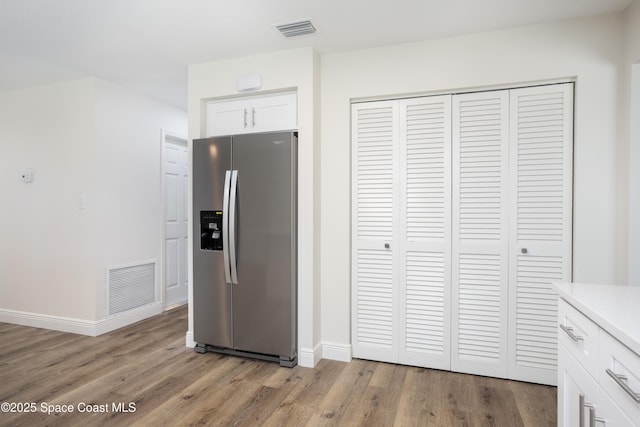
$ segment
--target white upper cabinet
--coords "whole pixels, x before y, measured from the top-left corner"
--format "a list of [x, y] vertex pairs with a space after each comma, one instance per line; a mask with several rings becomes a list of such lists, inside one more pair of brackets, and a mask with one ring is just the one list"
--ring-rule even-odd
[[284, 93], [234, 99], [208, 101], [206, 111], [207, 116], [206, 125], [206, 137], [287, 130], [297, 130], [297, 96], [295, 92]]

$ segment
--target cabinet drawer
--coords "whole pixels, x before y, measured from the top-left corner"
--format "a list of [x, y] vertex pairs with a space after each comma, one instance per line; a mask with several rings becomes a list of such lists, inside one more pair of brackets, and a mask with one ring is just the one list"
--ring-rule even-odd
[[[606, 332], [602, 331], [600, 335], [601, 342], [600, 355], [600, 367], [597, 379], [601, 386], [630, 419], [640, 423], [640, 356], [633, 352]], [[617, 375], [617, 379], [613, 377]]]
[[560, 298], [558, 308], [559, 330], [558, 328], [559, 343], [564, 344], [568, 350], [583, 366], [589, 373], [595, 376], [598, 369], [598, 343], [599, 327], [572, 306]]

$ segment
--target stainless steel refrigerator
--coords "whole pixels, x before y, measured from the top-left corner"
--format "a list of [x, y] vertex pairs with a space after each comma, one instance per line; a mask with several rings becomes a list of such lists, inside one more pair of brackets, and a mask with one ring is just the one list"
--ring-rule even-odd
[[297, 359], [297, 132], [275, 132], [193, 140], [193, 296], [194, 338], [197, 352], [213, 351], [277, 361], [283, 366], [296, 366]]

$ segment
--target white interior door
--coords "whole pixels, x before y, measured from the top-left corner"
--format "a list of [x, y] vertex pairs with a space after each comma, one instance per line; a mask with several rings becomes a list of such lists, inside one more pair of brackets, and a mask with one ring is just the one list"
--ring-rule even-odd
[[557, 295], [551, 281], [571, 281], [572, 250], [572, 168], [573, 146], [573, 83], [560, 84], [510, 90], [511, 104], [511, 170], [510, 177], [511, 205], [510, 240], [509, 319], [510, 378], [556, 385], [557, 379]]
[[507, 377], [508, 277], [508, 193], [509, 94], [507, 90], [457, 95], [453, 97], [453, 168], [452, 179], [453, 207], [452, 230], [452, 288], [453, 294], [452, 333], [452, 357], [451, 364], [454, 371], [501, 377]]
[[398, 280], [397, 232], [399, 217], [395, 212], [398, 206], [398, 157], [397, 153], [398, 139], [398, 104], [394, 101], [382, 101], [352, 105], [352, 195], [352, 341], [354, 357], [398, 363], [398, 336], [397, 332]]
[[550, 281], [571, 279], [573, 84], [556, 84], [528, 88], [361, 103], [352, 105], [352, 340], [354, 357], [550, 384], [556, 383], [556, 296]]
[[399, 361], [405, 364], [450, 370], [451, 316], [451, 153], [451, 95], [443, 95], [400, 100], [400, 206], [399, 241], [396, 249], [400, 259], [400, 274], [397, 282], [400, 289], [400, 302], [398, 332], [400, 336]]
[[186, 303], [188, 298], [188, 280], [187, 261], [188, 239], [187, 193], [188, 177], [188, 155], [187, 140], [163, 133], [163, 162], [162, 166], [163, 176], [164, 221], [163, 262], [164, 270], [163, 274], [165, 307]]

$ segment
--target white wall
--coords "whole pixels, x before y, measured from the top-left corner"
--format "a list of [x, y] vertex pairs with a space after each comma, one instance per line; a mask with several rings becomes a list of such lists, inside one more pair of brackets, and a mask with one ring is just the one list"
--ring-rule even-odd
[[576, 78], [575, 115], [574, 280], [612, 284], [618, 282], [617, 257], [626, 257], [626, 246], [620, 238], [618, 225], [622, 214], [618, 209], [617, 175], [619, 66], [623, 55], [622, 15], [607, 16], [430, 41], [323, 56], [321, 72], [322, 97], [321, 182], [322, 201], [321, 222], [323, 231], [321, 249], [322, 341], [350, 344], [350, 102], [354, 99], [397, 96], [503, 85], [514, 85], [551, 79]]
[[[320, 337], [319, 265], [316, 253], [319, 227], [316, 221], [318, 214], [318, 198], [314, 194], [318, 187], [319, 161], [316, 155], [319, 137], [318, 116], [320, 98], [317, 84], [317, 56], [311, 48], [302, 48], [237, 59], [193, 65], [189, 67], [189, 144], [194, 139], [204, 136], [205, 123], [202, 119], [207, 99], [241, 96], [236, 89], [236, 81], [239, 76], [258, 73], [263, 76], [263, 87], [258, 93], [296, 88], [298, 96], [298, 246], [298, 330], [299, 364], [303, 366], [313, 366], [319, 357], [317, 347]], [[193, 316], [190, 305], [187, 345], [192, 344]], [[193, 284], [192, 255], [190, 250], [189, 284]], [[188, 298], [192, 301], [193, 296], [191, 287]], [[191, 183], [188, 197], [191, 202]]]
[[87, 196], [87, 209], [91, 208], [94, 212], [97, 226], [94, 236], [96, 262], [94, 272], [94, 279], [97, 284], [96, 312], [98, 320], [106, 317], [105, 272], [108, 267], [151, 260], [158, 261], [157, 281], [160, 286], [162, 277], [161, 264], [162, 252], [161, 239], [163, 206], [161, 202], [161, 129], [187, 136], [188, 119], [186, 112], [145, 96], [134, 93], [103, 80], [95, 80], [95, 111], [92, 162], [94, 166], [95, 186], [93, 193]]
[[629, 160], [628, 168], [629, 172], [629, 199], [628, 222], [628, 243], [629, 247], [628, 256], [628, 284], [634, 286], [640, 286], [640, 242], [640, 62], [632, 65], [631, 76], [630, 101], [630, 116], [632, 119], [630, 123]]
[[629, 183], [628, 240], [629, 245], [628, 266], [628, 284], [635, 286], [640, 286], [640, 152], [640, 1], [635, 1], [626, 13], [626, 58], [625, 65], [629, 70], [629, 104], [630, 110], [628, 126], [629, 126], [629, 155], [628, 159]]
[[[92, 171], [90, 166], [93, 119], [93, 78], [44, 86], [0, 93], [0, 193], [2, 197], [2, 211], [0, 223], [0, 308], [26, 312], [83, 319], [96, 319], [95, 298], [94, 255], [86, 249], [94, 246], [91, 230], [93, 220], [91, 210], [78, 210], [78, 195], [92, 188]], [[28, 168], [34, 168], [34, 181], [30, 184], [22, 183], [19, 176], [21, 171]]]
[[[98, 79], [89, 78], [45, 86], [0, 93], [0, 191], [3, 196], [0, 253], [0, 313], [4, 319], [18, 313], [24, 318], [45, 321], [42, 326], [55, 328], [76, 322], [86, 333], [105, 318], [105, 271], [110, 265], [154, 259], [161, 260], [160, 154], [161, 150], [161, 129], [187, 134], [187, 113]], [[35, 169], [34, 181], [31, 185], [20, 182], [19, 173], [25, 168]], [[85, 209], [80, 208], [81, 196], [85, 201]]]

